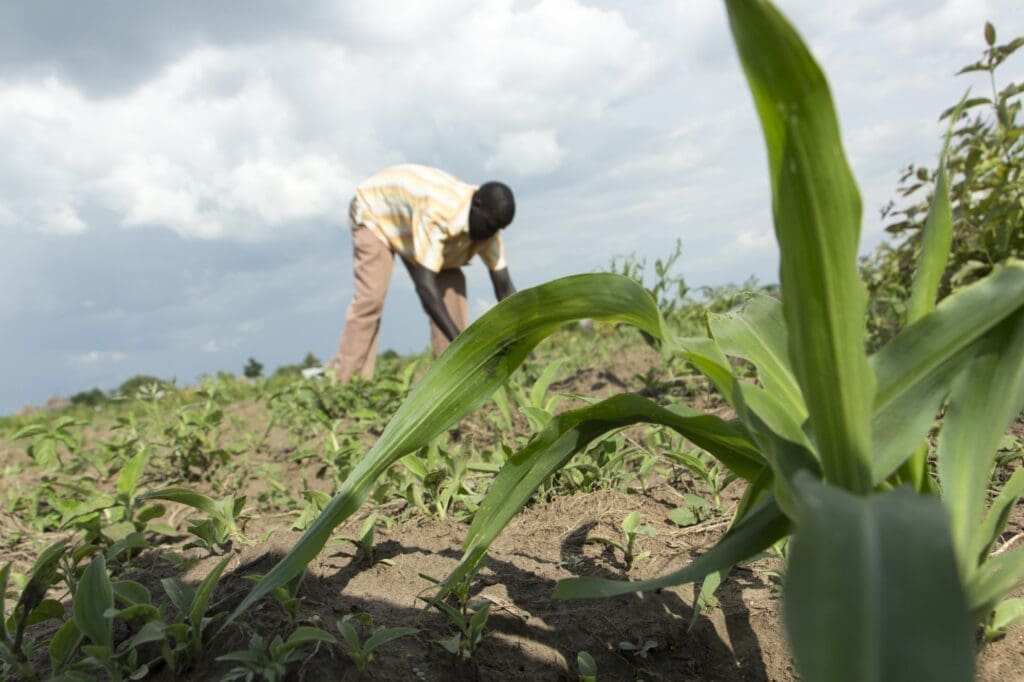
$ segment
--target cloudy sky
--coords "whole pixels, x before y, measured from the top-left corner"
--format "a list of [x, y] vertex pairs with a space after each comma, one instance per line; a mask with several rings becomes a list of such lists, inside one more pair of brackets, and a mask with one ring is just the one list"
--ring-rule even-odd
[[[351, 253], [345, 207], [358, 180], [392, 163], [417, 162], [441, 167], [471, 182], [504, 179], [518, 194], [517, 220], [506, 234], [512, 278], [521, 289], [565, 274], [602, 269], [614, 254], [634, 253], [652, 260], [683, 239], [682, 272], [692, 285], [776, 279], [777, 257], [770, 225], [765, 159], [754, 111], [734, 53], [721, 3], [713, 0], [401, 0], [340, 0], [286, 4], [261, 0], [210, 3], [190, 0], [78, 2], [35, 0], [0, 5], [0, 413], [95, 386], [108, 390], [135, 373], [149, 373], [191, 384], [202, 372], [239, 371], [251, 355], [271, 369], [312, 351], [323, 360], [333, 354], [351, 290]], [[953, 74], [981, 54], [983, 22], [992, 19], [1002, 40], [1024, 33], [1020, 0], [778, 0], [829, 74], [850, 158], [865, 198], [864, 249], [883, 238], [877, 210], [890, 198], [903, 165], [935, 160], [942, 131], [936, 116], [969, 86], [986, 92], [987, 82]], [[396, 269], [382, 328], [382, 347], [410, 353], [427, 347], [426, 322], [405, 273]], [[482, 264], [468, 268], [474, 315], [493, 301]], [[1024, 79], [1024, 54], [1006, 67], [1003, 81]]]

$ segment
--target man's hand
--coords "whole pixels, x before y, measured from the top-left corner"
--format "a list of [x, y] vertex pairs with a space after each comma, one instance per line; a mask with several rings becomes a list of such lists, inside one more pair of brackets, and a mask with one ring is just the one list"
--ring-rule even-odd
[[490, 275], [496, 298], [499, 302], [517, 292], [510, 278], [507, 267], [494, 271], [490, 271]]
[[444, 305], [437, 279], [437, 274], [416, 263], [411, 262], [402, 258], [413, 280], [417, 294], [425, 311], [437, 326], [445, 335], [452, 342], [460, 332]]

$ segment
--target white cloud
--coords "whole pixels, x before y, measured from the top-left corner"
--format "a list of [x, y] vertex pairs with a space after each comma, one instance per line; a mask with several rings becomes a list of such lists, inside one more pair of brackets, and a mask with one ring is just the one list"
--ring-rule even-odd
[[553, 171], [562, 163], [565, 153], [558, 143], [554, 131], [531, 130], [522, 132], [501, 135], [495, 152], [487, 161], [485, 166], [488, 171], [507, 172], [522, 176], [542, 174]]
[[439, 145], [464, 144], [492, 149], [490, 167], [529, 175], [558, 168], [568, 153], [558, 142], [560, 132], [597, 117], [651, 75], [655, 51], [618, 13], [586, 6], [577, 0], [543, 0], [521, 10], [510, 0], [488, 0], [484, 2], [408, 3], [408, 13], [368, 2], [344, 5], [339, 20], [350, 36], [337, 44], [314, 38], [202, 47], [182, 55], [138, 88], [113, 97], [94, 98], [53, 76], [43, 80], [0, 83], [0, 143], [13, 150], [0, 172], [13, 181], [0, 184], [0, 225], [69, 235], [93, 227], [75, 207], [88, 204], [110, 211], [122, 227], [167, 227], [188, 238], [263, 240], [298, 222], [324, 219], [341, 223], [350, 190], [361, 177], [391, 162], [436, 157]]
[[739, 247], [749, 250], [765, 250], [774, 244], [774, 234], [768, 230], [744, 230], [737, 235], [735, 242]]
[[257, 333], [261, 331], [265, 328], [265, 321], [262, 319], [258, 319], [254, 320], [250, 320], [240, 323], [236, 327], [237, 331], [242, 334], [248, 335]]
[[120, 351], [102, 351], [94, 350], [87, 352], [69, 355], [66, 359], [69, 364], [75, 366], [90, 366], [102, 364], [115, 364], [121, 362], [127, 357], [126, 354]]

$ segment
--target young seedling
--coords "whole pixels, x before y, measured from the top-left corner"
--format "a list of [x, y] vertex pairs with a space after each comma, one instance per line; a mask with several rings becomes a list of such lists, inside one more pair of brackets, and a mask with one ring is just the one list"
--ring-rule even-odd
[[[301, 603], [302, 599], [298, 594], [301, 583], [306, 574], [305, 570], [283, 585], [276, 588], [272, 591], [272, 596], [278, 601], [288, 618], [290, 624], [296, 625], [298, 614], [298, 608]], [[264, 576], [261, 574], [245, 575], [245, 579], [253, 582], [257, 582]]]
[[207, 514], [207, 518], [190, 521], [188, 529], [197, 539], [185, 546], [207, 549], [211, 555], [219, 551], [225, 551], [233, 540], [247, 541], [240, 529], [249, 518], [242, 513], [246, 502], [246, 496], [236, 498], [232, 495], [227, 495], [223, 500], [217, 501], [205, 495], [186, 488], [166, 488], [142, 494], [137, 498], [141, 501], [152, 500], [163, 500], [176, 502], [190, 506]]
[[[401, 637], [413, 635], [420, 631], [416, 628], [406, 627], [374, 628], [372, 616], [368, 613], [361, 612], [354, 614], [350, 614], [337, 621], [336, 625], [342, 637], [342, 641], [349, 656], [360, 672], [364, 672], [369, 664], [373, 659], [373, 652], [380, 647]], [[369, 635], [365, 642], [360, 642], [359, 634], [352, 622], [359, 622]]]
[[220, 613], [210, 616], [206, 615], [207, 608], [217, 582], [232, 556], [228, 556], [221, 560], [204, 579], [196, 589], [176, 578], [164, 578], [161, 583], [178, 612], [176, 623], [167, 626], [176, 634], [184, 635], [183, 639], [187, 640], [187, 652], [195, 659], [202, 655], [204, 648], [204, 641], [208, 627], [213, 620], [224, 614]]
[[35, 642], [25, 635], [27, 626], [50, 619], [63, 617], [64, 610], [60, 603], [45, 596], [47, 591], [57, 578], [57, 567], [66, 550], [67, 540], [61, 540], [47, 547], [36, 560], [27, 582], [11, 614], [6, 613], [6, 595], [12, 567], [9, 563], [0, 568], [0, 660], [4, 679], [14, 671], [30, 680], [38, 679], [30, 658]]
[[[348, 538], [347, 541], [356, 545], [365, 561], [369, 565], [373, 565], [376, 563], [374, 553], [375, 529], [377, 524], [378, 516], [376, 513], [372, 513], [364, 522], [361, 527], [357, 538]], [[391, 559], [383, 559], [379, 562], [388, 566], [395, 564]]]
[[597, 664], [593, 657], [587, 651], [580, 651], [577, 655], [578, 678], [580, 682], [597, 682]]
[[63, 445], [69, 454], [75, 455], [81, 447], [81, 441], [70, 429], [75, 426], [82, 426], [85, 422], [81, 422], [70, 416], [62, 416], [55, 421], [52, 427], [42, 424], [31, 424], [20, 429], [12, 435], [12, 440], [27, 438], [33, 439], [26, 451], [41, 469], [63, 469], [65, 464], [60, 454], [60, 446]]
[[599, 543], [617, 549], [623, 553], [625, 563], [628, 569], [631, 569], [639, 562], [651, 555], [647, 550], [636, 555], [635, 547], [637, 536], [655, 537], [656, 531], [651, 525], [641, 525], [641, 519], [638, 511], [632, 511], [622, 521], [621, 527], [623, 535], [622, 542], [606, 538], [597, 537], [588, 539], [587, 542]]
[[217, 661], [236, 662], [241, 664], [228, 672], [222, 679], [226, 681], [243, 679], [249, 682], [259, 677], [267, 682], [276, 682], [285, 679], [289, 665], [315, 653], [315, 649], [311, 652], [307, 651], [310, 645], [316, 646], [320, 643], [337, 643], [336, 638], [327, 631], [313, 627], [304, 626], [297, 628], [285, 641], [277, 634], [268, 644], [259, 633], [252, 636], [249, 649], [233, 651], [218, 657]]
[[490, 635], [486, 631], [486, 622], [488, 618], [491, 602], [486, 600], [472, 600], [467, 603], [467, 610], [472, 613], [468, 617], [461, 611], [442, 601], [431, 601], [433, 606], [448, 616], [450, 622], [458, 630], [448, 637], [434, 640], [450, 653], [468, 658], [472, 656], [483, 642]]
[[659, 645], [656, 640], [638, 640], [634, 643], [629, 641], [623, 641], [619, 643], [618, 648], [622, 651], [629, 652], [640, 658], [646, 658], [650, 652], [657, 649]]
[[710, 502], [699, 496], [688, 492], [683, 495], [686, 504], [675, 509], [668, 513], [668, 517], [672, 522], [679, 526], [684, 527], [691, 526], [703, 522], [712, 516], [714, 512]]

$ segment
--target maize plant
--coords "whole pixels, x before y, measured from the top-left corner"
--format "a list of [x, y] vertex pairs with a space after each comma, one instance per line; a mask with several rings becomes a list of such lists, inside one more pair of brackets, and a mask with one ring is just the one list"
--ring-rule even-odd
[[[500, 303], [461, 334], [410, 393], [371, 450], [287, 556], [252, 589], [233, 617], [303, 570], [325, 544], [332, 530], [359, 508], [379, 476], [395, 461], [421, 447], [492, 396], [539, 342], [565, 323], [584, 318], [631, 323], [661, 342], [666, 357], [682, 356], [708, 377], [737, 415], [730, 421], [679, 404], [662, 406], [635, 395], [622, 395], [554, 416], [500, 471], [472, 520], [460, 563], [440, 592], [462, 583], [479, 568], [492, 541], [527, 502], [539, 486], [598, 437], [638, 422], [672, 428], [748, 483], [729, 530], [715, 547], [682, 569], [657, 579], [633, 583], [581, 578], [561, 582], [554, 593], [558, 598], [592, 598], [648, 590], [716, 576], [792, 534], [783, 603], [789, 638], [802, 680], [964, 680], [972, 677], [975, 633], [1024, 575], [1024, 548], [990, 557], [990, 551], [1024, 485], [1024, 477], [1015, 474], [987, 512], [986, 494], [1000, 439], [1024, 405], [1024, 263], [1011, 260], [935, 305], [937, 285], [949, 248], [950, 202], [945, 178], [940, 175], [915, 284], [912, 321], [870, 357], [865, 350], [866, 296], [857, 265], [862, 200], [846, 159], [827, 81], [795, 30], [767, 0], [725, 0], [732, 33], [762, 126], [767, 150], [775, 230], [780, 252], [781, 300], [756, 295], [738, 312], [708, 315], [704, 338], [670, 338], [653, 297], [625, 276], [600, 274], [569, 277], [520, 292]], [[922, 444], [941, 408], [946, 407], [937, 447], [940, 498], [929, 484]], [[757, 368], [756, 381], [734, 370], [729, 358], [741, 358]]]

